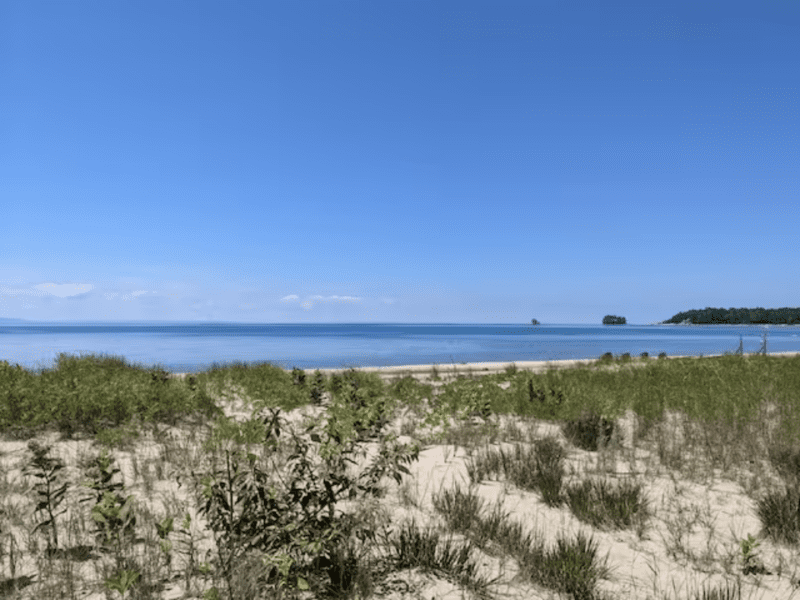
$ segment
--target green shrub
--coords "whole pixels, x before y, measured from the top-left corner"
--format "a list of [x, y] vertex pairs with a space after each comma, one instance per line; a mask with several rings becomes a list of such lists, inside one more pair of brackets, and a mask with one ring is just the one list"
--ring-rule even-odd
[[[200, 508], [215, 536], [220, 568], [231, 598], [236, 596], [236, 565], [254, 552], [265, 568], [259, 576], [263, 585], [283, 585], [297, 590], [316, 587], [320, 574], [327, 576], [327, 585], [341, 584], [341, 547], [355, 536], [362, 543], [374, 540], [375, 532], [362, 524], [349, 513], [336, 513], [336, 504], [345, 499], [355, 500], [382, 495], [380, 483], [384, 476], [389, 476], [399, 483], [408, 470], [405, 465], [418, 458], [418, 448], [399, 445], [386, 439], [374, 460], [358, 474], [351, 474], [347, 468], [362, 451], [359, 440], [353, 438], [335, 439], [335, 416], [330, 416], [326, 425], [310, 422], [301, 434], [285, 427], [278, 408], [274, 408], [262, 419], [261, 438], [253, 440], [261, 450], [262, 458], [251, 452], [244, 446], [232, 447], [221, 438], [213, 439], [209, 450], [216, 461], [214, 468], [198, 477]], [[277, 462], [281, 453], [289, 454], [282, 465]]]

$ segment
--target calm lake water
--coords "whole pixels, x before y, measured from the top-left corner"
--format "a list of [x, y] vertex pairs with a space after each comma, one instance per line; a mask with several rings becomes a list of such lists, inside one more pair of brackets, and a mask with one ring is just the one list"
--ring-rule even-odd
[[444, 324], [269, 324], [199, 323], [79, 323], [28, 322], [19, 324], [0, 324], [0, 359], [33, 370], [52, 367], [59, 353], [78, 355], [86, 353], [114, 355], [147, 367], [158, 365], [172, 372], [197, 372], [207, 369], [214, 362], [270, 362], [285, 368], [298, 367], [302, 369], [377, 366], [597, 358], [605, 352], [637, 356], [641, 353], [679, 355], [721, 354], [738, 348], [741, 335], [744, 352], [758, 352], [767, 333], [767, 353], [800, 352], [800, 326], [720, 326], [630, 325], [620, 326]]

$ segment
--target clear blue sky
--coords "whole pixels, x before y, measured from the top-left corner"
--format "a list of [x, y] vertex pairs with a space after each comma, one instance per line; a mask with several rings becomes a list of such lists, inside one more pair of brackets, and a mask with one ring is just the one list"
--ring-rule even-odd
[[0, 22], [0, 317], [40, 320], [481, 323], [599, 323], [605, 314], [623, 315], [632, 323], [651, 323], [695, 307], [800, 307], [800, 161], [798, 91], [800, 76], [800, 4], [796, 0], [655, 2], [289, 1], [1, 0]]

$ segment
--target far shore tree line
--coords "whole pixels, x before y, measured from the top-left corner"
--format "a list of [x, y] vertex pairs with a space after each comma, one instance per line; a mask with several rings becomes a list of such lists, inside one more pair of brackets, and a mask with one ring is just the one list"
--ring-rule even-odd
[[669, 319], [661, 323], [666, 324], [773, 324], [800, 325], [800, 308], [779, 308], [775, 309], [753, 308], [713, 308], [707, 307], [701, 310], [691, 310], [678, 313]]
[[[694, 309], [678, 313], [669, 319], [661, 322], [661, 324], [761, 324], [784, 325], [800, 325], [800, 308], [788, 308], [766, 309], [761, 307], [755, 308], [713, 308], [707, 307], [703, 309]], [[602, 318], [602, 325], [623, 325], [627, 324], [625, 316], [607, 315]], [[531, 319], [531, 325], [541, 325], [537, 319]]]

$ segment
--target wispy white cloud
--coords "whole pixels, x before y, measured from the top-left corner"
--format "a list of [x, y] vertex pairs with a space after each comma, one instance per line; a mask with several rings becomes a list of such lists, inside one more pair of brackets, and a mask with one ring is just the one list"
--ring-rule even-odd
[[[351, 296], [343, 296], [333, 295], [329, 296], [313, 295], [308, 297], [300, 303], [300, 306], [306, 310], [311, 310], [316, 303], [339, 302], [360, 302], [363, 298]], [[296, 294], [283, 299], [290, 298], [293, 300], [300, 299]]]
[[281, 302], [289, 302], [294, 301], [299, 299], [299, 296], [294, 294], [290, 294], [280, 299]]
[[70, 283], [66, 284], [42, 283], [32, 287], [44, 292], [61, 298], [75, 296], [89, 292], [94, 286], [91, 284], [80, 284]]

